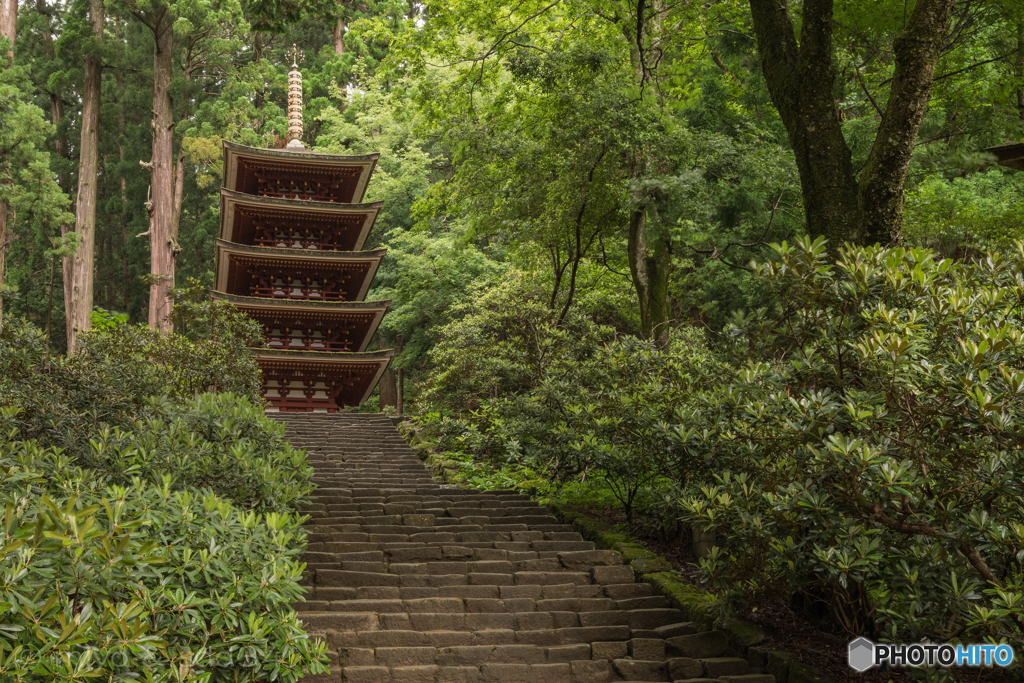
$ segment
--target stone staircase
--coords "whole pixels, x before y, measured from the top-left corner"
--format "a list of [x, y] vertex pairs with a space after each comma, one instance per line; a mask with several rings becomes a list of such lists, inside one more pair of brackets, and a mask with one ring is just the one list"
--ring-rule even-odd
[[646, 583], [638, 583], [617, 552], [599, 550], [524, 495], [508, 491], [476, 491], [439, 485], [385, 416], [361, 414], [267, 414], [284, 423], [293, 446], [306, 450], [319, 487], [306, 512], [311, 515], [305, 575], [306, 602], [295, 605], [310, 634], [328, 641], [332, 672], [303, 679], [315, 683], [597, 683], [620, 681], [699, 681], [717, 679], [727, 683], [775, 683], [773, 678], [754, 670], [730, 648], [725, 632], [699, 632]]

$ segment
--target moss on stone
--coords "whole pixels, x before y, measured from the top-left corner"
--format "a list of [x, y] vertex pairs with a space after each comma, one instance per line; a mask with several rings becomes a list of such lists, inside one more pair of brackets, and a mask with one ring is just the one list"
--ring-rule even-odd
[[[647, 549], [640, 544], [631, 542], [620, 542], [615, 544], [614, 549], [622, 554], [625, 562], [631, 564], [636, 561], [641, 560], [648, 560], [661, 559], [657, 554]], [[661, 570], [653, 570], [645, 573], [654, 573]]]
[[666, 597], [672, 607], [679, 609], [683, 616], [682, 621], [687, 621], [695, 623], [702, 629], [711, 630], [719, 613], [714, 596], [684, 581], [674, 572], [666, 571], [642, 575], [641, 580], [650, 584], [660, 593]]
[[648, 558], [639, 558], [631, 560], [629, 563], [636, 571], [642, 574], [651, 574], [669, 572], [673, 570], [671, 563], [659, 556]]
[[758, 644], [762, 642], [766, 639], [766, 635], [761, 627], [754, 623], [737, 619], [723, 619], [719, 624], [719, 628], [729, 634], [730, 638], [730, 644], [738, 650], [745, 651], [750, 647]]
[[793, 661], [790, 664], [786, 683], [830, 683], [830, 679], [826, 675], [814, 668], [801, 662]]
[[796, 654], [776, 650], [770, 652], [767, 657], [766, 672], [774, 676], [776, 683], [788, 683], [789, 670], [792, 662], [796, 661]]

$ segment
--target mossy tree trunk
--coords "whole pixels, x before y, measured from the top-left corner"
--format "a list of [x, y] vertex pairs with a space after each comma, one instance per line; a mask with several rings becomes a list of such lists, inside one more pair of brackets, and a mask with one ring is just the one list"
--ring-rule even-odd
[[837, 86], [832, 39], [833, 21], [833, 0], [803, 0], [799, 43], [786, 4], [773, 0], [749, 0], [765, 78], [772, 99], [788, 132], [800, 177], [808, 233], [828, 238], [833, 252], [845, 241], [863, 244], [900, 242], [902, 238], [903, 186], [922, 117], [931, 92], [935, 66], [950, 25], [955, 0], [918, 0], [903, 32], [895, 39], [895, 70], [888, 100], [868, 161], [858, 176], [851, 163], [851, 152], [844, 138], [835, 94]]

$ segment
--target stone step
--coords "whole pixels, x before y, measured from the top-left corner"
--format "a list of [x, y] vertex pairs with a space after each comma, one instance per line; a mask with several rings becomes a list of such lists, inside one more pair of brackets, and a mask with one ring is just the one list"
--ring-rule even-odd
[[600, 550], [520, 491], [477, 491], [440, 485], [384, 415], [271, 414], [282, 425], [294, 448], [305, 450], [318, 487], [301, 511], [308, 516], [303, 584], [306, 601], [293, 605], [312, 637], [327, 640], [332, 672], [302, 679], [316, 683], [569, 683], [666, 682], [773, 683], [732, 653], [722, 633], [701, 633], [647, 584], [635, 582], [634, 572], [617, 553]]
[[[546, 643], [541, 632], [557, 629], [589, 629], [604, 636], [594, 636], [601, 640], [641, 639], [657, 645], [662, 658], [667, 650], [665, 641], [652, 626], [666, 620], [647, 614], [636, 614], [626, 611], [596, 611], [494, 612], [490, 611], [472, 612], [411, 612], [396, 605], [380, 605], [381, 601], [366, 601], [361, 606], [352, 601], [343, 607], [330, 603], [305, 603], [317, 611], [299, 611], [300, 618], [310, 630], [318, 632], [395, 630], [402, 631], [460, 631], [503, 630], [528, 633], [530, 638], [518, 638], [513, 642], [529, 642]], [[677, 630], [696, 630], [693, 624], [673, 623]], [[649, 644], [647, 654], [655, 646]], [[612, 638], [608, 633], [618, 634]], [[344, 609], [361, 611], [340, 611]]]
[[[602, 585], [598, 584], [580, 585], [573, 584], [500, 586], [490, 585], [461, 585], [434, 587], [342, 586], [330, 587], [312, 585], [305, 585], [307, 602], [317, 602], [343, 600], [412, 600], [435, 598], [526, 600], [536, 602], [545, 600], [578, 598], [583, 599], [607, 598], [614, 601], [639, 593], [650, 592], [651, 588], [648, 584], [616, 584]], [[685, 634], [673, 632], [666, 637]]]

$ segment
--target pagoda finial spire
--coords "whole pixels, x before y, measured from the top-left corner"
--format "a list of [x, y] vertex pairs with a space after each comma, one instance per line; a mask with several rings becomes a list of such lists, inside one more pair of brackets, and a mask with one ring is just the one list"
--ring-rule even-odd
[[287, 148], [292, 149], [305, 149], [301, 139], [303, 132], [303, 107], [302, 76], [299, 70], [299, 63], [303, 62], [304, 56], [293, 43], [293, 48], [285, 55], [291, 57], [293, 62], [292, 69], [288, 75], [288, 141]]

